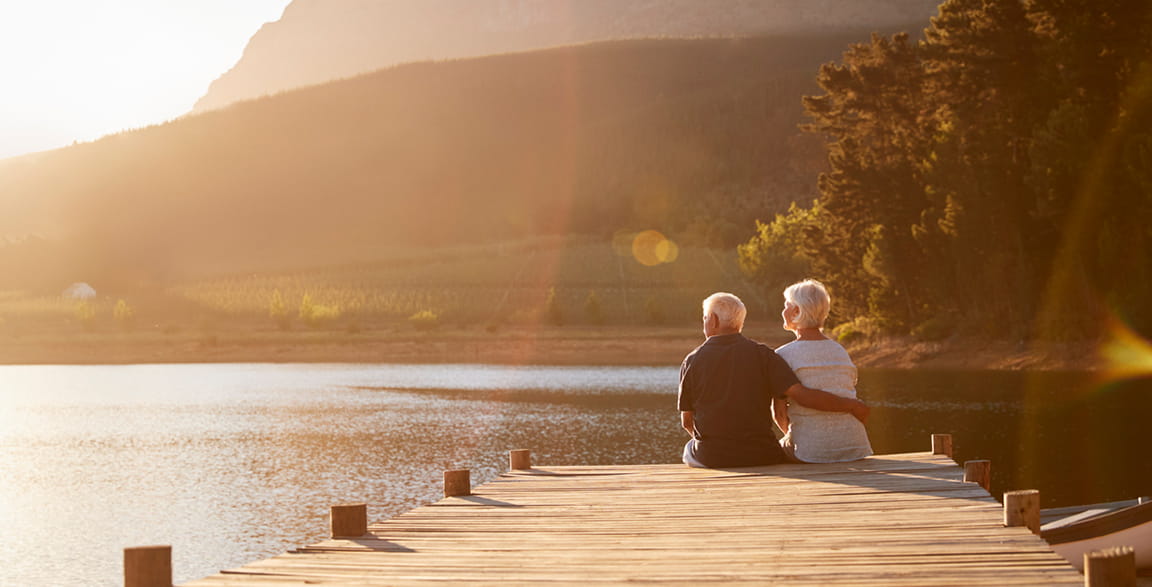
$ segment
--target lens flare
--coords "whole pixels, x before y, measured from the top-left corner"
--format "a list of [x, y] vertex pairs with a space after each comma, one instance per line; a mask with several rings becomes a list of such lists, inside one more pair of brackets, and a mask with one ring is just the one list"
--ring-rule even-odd
[[1108, 339], [1100, 348], [1099, 352], [1104, 368], [1102, 373], [1105, 380], [1113, 381], [1152, 375], [1152, 343], [1131, 329], [1121, 320], [1113, 316], [1109, 318]]
[[632, 256], [640, 263], [649, 267], [661, 264], [674, 262], [679, 257], [679, 247], [672, 241], [656, 230], [646, 230], [636, 235], [632, 242]]

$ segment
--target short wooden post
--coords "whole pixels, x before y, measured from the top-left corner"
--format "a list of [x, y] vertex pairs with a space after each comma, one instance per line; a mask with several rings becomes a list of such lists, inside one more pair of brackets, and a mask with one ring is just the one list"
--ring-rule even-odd
[[932, 448], [932, 455], [944, 455], [951, 459], [953, 455], [952, 448], [952, 434], [931, 434]]
[[1039, 490], [1018, 490], [1004, 493], [1004, 525], [1010, 527], [1025, 526], [1035, 534], [1039, 534], [1040, 526]]
[[154, 546], [128, 547], [124, 549], [124, 587], [173, 587], [171, 558], [172, 552], [171, 545], [158, 545]]
[[1118, 546], [1105, 549], [1084, 553], [1085, 587], [1136, 587], [1136, 569], [1134, 548], [1127, 546]]
[[367, 513], [366, 504], [344, 504], [331, 506], [330, 520], [331, 538], [350, 538], [364, 536], [367, 532]]
[[446, 497], [471, 495], [470, 471], [466, 469], [462, 470], [453, 470], [444, 472], [444, 496]]
[[970, 482], [977, 483], [986, 491], [990, 489], [990, 460], [971, 460], [964, 463], [964, 482]]
[[515, 449], [510, 451], [509, 455], [510, 469], [513, 470], [520, 470], [531, 469], [531, 454], [530, 450], [524, 449]]

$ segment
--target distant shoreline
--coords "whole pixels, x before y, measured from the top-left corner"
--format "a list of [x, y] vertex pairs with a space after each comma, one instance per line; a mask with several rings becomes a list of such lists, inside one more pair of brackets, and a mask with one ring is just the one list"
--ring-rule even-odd
[[[0, 364], [81, 364], [248, 363], [461, 363], [547, 365], [634, 365], [641, 366], [678, 365], [686, 353], [702, 342], [702, 335], [693, 327], [548, 326], [540, 328], [510, 327], [490, 332], [482, 328], [444, 328], [424, 333], [401, 327], [358, 332], [328, 331], [227, 331], [162, 333], [154, 331], [85, 333], [26, 336], [0, 334]], [[869, 368], [960, 370], [1060, 370], [1091, 371], [1099, 368], [1093, 346], [1086, 343], [1039, 347], [1016, 343], [962, 339], [928, 342], [906, 339], [855, 342], [848, 347], [858, 367]], [[756, 324], [746, 329], [746, 335], [776, 347], [789, 340], [788, 333], [774, 331], [776, 325]]]

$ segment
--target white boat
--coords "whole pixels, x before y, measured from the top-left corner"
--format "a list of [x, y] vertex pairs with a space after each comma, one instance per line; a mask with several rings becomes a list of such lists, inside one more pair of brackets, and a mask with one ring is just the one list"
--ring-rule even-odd
[[1137, 569], [1152, 569], [1152, 499], [1144, 497], [1135, 500], [1041, 510], [1041, 536], [1053, 549], [1083, 572], [1084, 553], [1115, 546], [1131, 546], [1135, 552]]

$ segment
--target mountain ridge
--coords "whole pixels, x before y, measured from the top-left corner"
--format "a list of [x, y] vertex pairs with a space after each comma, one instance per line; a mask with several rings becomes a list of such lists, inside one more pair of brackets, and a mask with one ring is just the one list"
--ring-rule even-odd
[[716, 0], [704, 4], [696, 0], [635, 0], [625, 3], [615, 0], [292, 0], [278, 21], [265, 24], [251, 39], [238, 63], [211, 83], [204, 96], [193, 106], [193, 113], [214, 109], [234, 102], [360, 74], [402, 63], [480, 56], [599, 41], [643, 38], [752, 36], [793, 32], [834, 32], [865, 28], [887, 29], [910, 22], [924, 22], [935, 13], [936, 0], [812, 0], [805, 2], [781, 2], [777, 0]]

